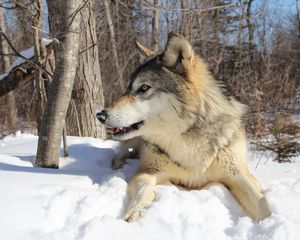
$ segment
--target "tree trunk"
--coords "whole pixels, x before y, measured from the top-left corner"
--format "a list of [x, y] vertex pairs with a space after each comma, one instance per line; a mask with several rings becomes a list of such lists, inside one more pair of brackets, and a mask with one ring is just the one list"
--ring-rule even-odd
[[250, 45], [251, 43], [250, 47], [252, 47], [254, 36], [254, 26], [251, 22], [251, 18], [252, 16], [251, 11], [253, 0], [248, 0], [247, 5], [246, 16], [248, 32], [248, 41]]
[[123, 76], [123, 71], [120, 66], [118, 53], [114, 27], [111, 14], [110, 7], [108, 0], [103, 0], [103, 1], [105, 8], [107, 22], [110, 33], [110, 38], [112, 46], [112, 50], [114, 59], [115, 66], [117, 70], [119, 76], [118, 77], [117, 83], [120, 84], [121, 88], [121, 91], [124, 92], [126, 88], [126, 81], [124, 81]]
[[[16, 106], [15, 95], [13, 91], [11, 91], [6, 96], [9, 109], [8, 112], [8, 119], [9, 133], [14, 133], [16, 132], [18, 128], [17, 119], [17, 111]], [[8, 55], [9, 53], [7, 42], [4, 39], [0, 38], [0, 51], [3, 55], [2, 56], [2, 66], [1, 66], [4, 72], [8, 71], [10, 67], [10, 60]], [[3, 8], [0, 7], [0, 30], [1, 28], [3, 32], [6, 32], [6, 26]]]
[[76, 70], [78, 60], [79, 44], [80, 18], [80, 10], [82, 1], [76, 0], [67, 0], [63, 1], [55, 0], [47, 0], [49, 16], [49, 21], [51, 33], [60, 41], [56, 46], [56, 67], [51, 86], [48, 100], [41, 125], [39, 136], [36, 162], [36, 166], [58, 168], [59, 164], [61, 141], [62, 133], [65, 123], [66, 112], [70, 101]]
[[146, 34], [145, 32], [146, 37], [145, 44], [146, 46], [150, 46], [152, 45], [152, 41], [151, 26], [151, 20], [149, 16], [148, 11], [147, 12], [145, 15], [145, 30]]
[[[46, 92], [44, 81], [41, 70], [37, 69], [35, 73], [36, 98], [36, 120], [38, 133], [40, 131], [41, 123], [45, 107], [47, 101]], [[41, 66], [42, 64], [41, 47], [39, 29], [41, 24], [42, 16], [42, 4], [40, 0], [36, 0], [36, 13], [34, 17], [33, 18], [32, 24], [34, 28], [33, 31], [34, 42], [35, 62]]]
[[81, 21], [80, 26], [80, 36], [79, 59], [78, 61], [74, 86], [72, 94], [72, 101], [69, 107], [67, 118], [67, 131], [68, 135], [85, 136], [91, 136], [101, 138], [105, 138], [106, 135], [104, 127], [99, 123], [95, 116], [96, 110], [104, 106], [104, 100], [98, 52], [95, 17], [93, 11], [93, 4], [89, 2], [80, 10], [80, 17]]
[[[243, 96], [242, 92], [243, 86], [243, 69], [240, 67], [243, 65], [242, 52], [243, 34], [244, 25], [243, 23], [245, 11], [245, 7], [244, 4], [241, 4], [241, 12], [239, 16], [238, 31], [236, 47], [238, 52], [237, 57], [235, 60], [235, 68], [237, 68], [237, 72], [238, 72], [237, 76], [236, 91], [236, 93], [237, 91], [239, 96]], [[241, 98], [242, 101], [245, 100]]]
[[[16, 35], [9, 37], [14, 37], [14, 44], [18, 46], [20, 50], [21, 49], [26, 49], [30, 48], [33, 44], [32, 31], [31, 24], [28, 23], [32, 20], [32, 13], [34, 12], [33, 3], [36, 1], [31, 1], [32, 2], [31, 4], [26, 7], [18, 7], [14, 10], [13, 10], [15, 17], [16, 17], [14, 26], [16, 29]], [[15, 3], [17, 3], [23, 5], [30, 2], [30, 1], [19, 0], [10, 0], [10, 2]]]
[[153, 11], [153, 20], [152, 24], [153, 32], [153, 43], [154, 51], [158, 52], [159, 50], [159, 25], [160, 7], [160, 0], [154, 0], [154, 4], [156, 7]]
[[296, 10], [296, 20], [298, 28], [298, 33], [297, 35], [300, 40], [300, 15], [299, 4], [299, 0], [295, 0]]
[[183, 26], [182, 32], [185, 37], [189, 40], [191, 40], [191, 28], [190, 15], [187, 10], [188, 9], [190, 8], [188, 0], [181, 0], [181, 3], [182, 9], [186, 9], [181, 12], [182, 16], [182, 28]]

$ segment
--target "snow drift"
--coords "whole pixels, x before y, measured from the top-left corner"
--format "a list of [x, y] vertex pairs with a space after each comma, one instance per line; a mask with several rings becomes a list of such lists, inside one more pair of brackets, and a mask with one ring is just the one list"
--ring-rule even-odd
[[257, 169], [253, 169], [261, 156], [254, 153], [249, 154], [250, 162], [254, 173], [261, 181], [273, 215], [261, 222], [256, 222], [247, 217], [239, 205], [222, 184], [210, 184], [203, 189], [187, 191], [172, 185], [157, 187], [157, 199], [144, 213], [144, 217], [138, 221], [130, 224], [122, 220], [122, 215], [127, 202], [126, 192], [127, 182], [131, 175], [136, 171], [139, 162], [130, 159], [124, 169], [114, 171], [110, 169], [111, 160], [118, 149], [118, 143], [111, 141], [102, 141], [98, 139], [88, 138], [68, 137], [70, 157], [61, 159], [60, 170], [33, 168], [34, 156], [36, 152], [37, 136], [17, 133], [0, 141], [0, 238], [7, 240], [27, 239], [34, 240], [65, 240], [120, 239], [125, 240], [170, 239], [174, 240], [185, 239], [252, 239], [300, 240], [300, 163], [293, 163], [279, 164], [263, 159]]

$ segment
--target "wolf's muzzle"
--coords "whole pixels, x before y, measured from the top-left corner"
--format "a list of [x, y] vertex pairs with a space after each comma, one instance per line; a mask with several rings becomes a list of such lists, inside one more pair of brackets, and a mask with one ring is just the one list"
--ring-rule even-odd
[[106, 121], [108, 117], [107, 111], [105, 109], [101, 111], [96, 113], [96, 116], [99, 121], [104, 124], [105, 124]]

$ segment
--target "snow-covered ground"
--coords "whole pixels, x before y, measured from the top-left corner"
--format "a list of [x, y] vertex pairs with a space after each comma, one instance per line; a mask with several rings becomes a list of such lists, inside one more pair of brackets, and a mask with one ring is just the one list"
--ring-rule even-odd
[[[173, 186], [159, 186], [156, 191], [158, 198], [144, 213], [144, 217], [137, 222], [129, 223], [123, 221], [121, 217], [127, 202], [126, 193], [127, 181], [137, 168], [138, 164], [137, 160], [130, 160], [124, 169], [114, 171], [110, 169], [111, 159], [117, 151], [118, 146], [116, 142], [108, 141], [104, 142], [98, 139], [88, 138], [68, 137], [70, 157], [61, 159], [60, 170], [33, 168], [32, 163], [36, 152], [37, 136], [19, 133], [14, 136], [10, 136], [0, 141], [0, 239], [7, 240], [73, 240], [78, 239], [82, 240], [99, 239], [107, 240], [116, 239], [129, 240], [160, 239], [166, 240], [193, 239], [235, 239], [239, 240], [248, 239], [300, 240], [300, 165], [299, 161], [287, 164], [277, 164], [270, 160], [265, 163], [266, 159], [264, 155], [249, 153], [250, 165], [255, 175], [261, 180], [268, 202], [273, 213], [271, 217], [260, 222], [256, 222], [247, 217], [225, 187], [220, 184], [213, 184], [201, 190], [186, 191]], [[260, 158], [260, 164], [255, 168]]]

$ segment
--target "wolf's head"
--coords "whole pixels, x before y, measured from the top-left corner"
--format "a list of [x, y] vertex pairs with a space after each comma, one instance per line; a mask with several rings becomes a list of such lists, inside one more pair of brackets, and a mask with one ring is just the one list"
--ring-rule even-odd
[[[106, 125], [108, 131], [112, 132], [113, 138], [123, 140], [132, 138], [138, 136], [145, 136], [169, 129], [175, 131], [180, 131], [186, 129], [193, 121], [193, 114], [197, 109], [199, 90], [205, 83], [205, 81], [198, 81], [202, 74], [209, 75], [203, 63], [199, 68], [199, 59], [195, 55], [190, 43], [185, 38], [178, 34], [170, 32], [165, 49], [160, 55], [154, 52], [137, 43], [138, 50], [148, 59], [132, 74], [126, 93], [106, 108], [98, 111], [96, 115], [100, 122]], [[194, 82], [194, 75], [197, 75], [197, 80]]]

